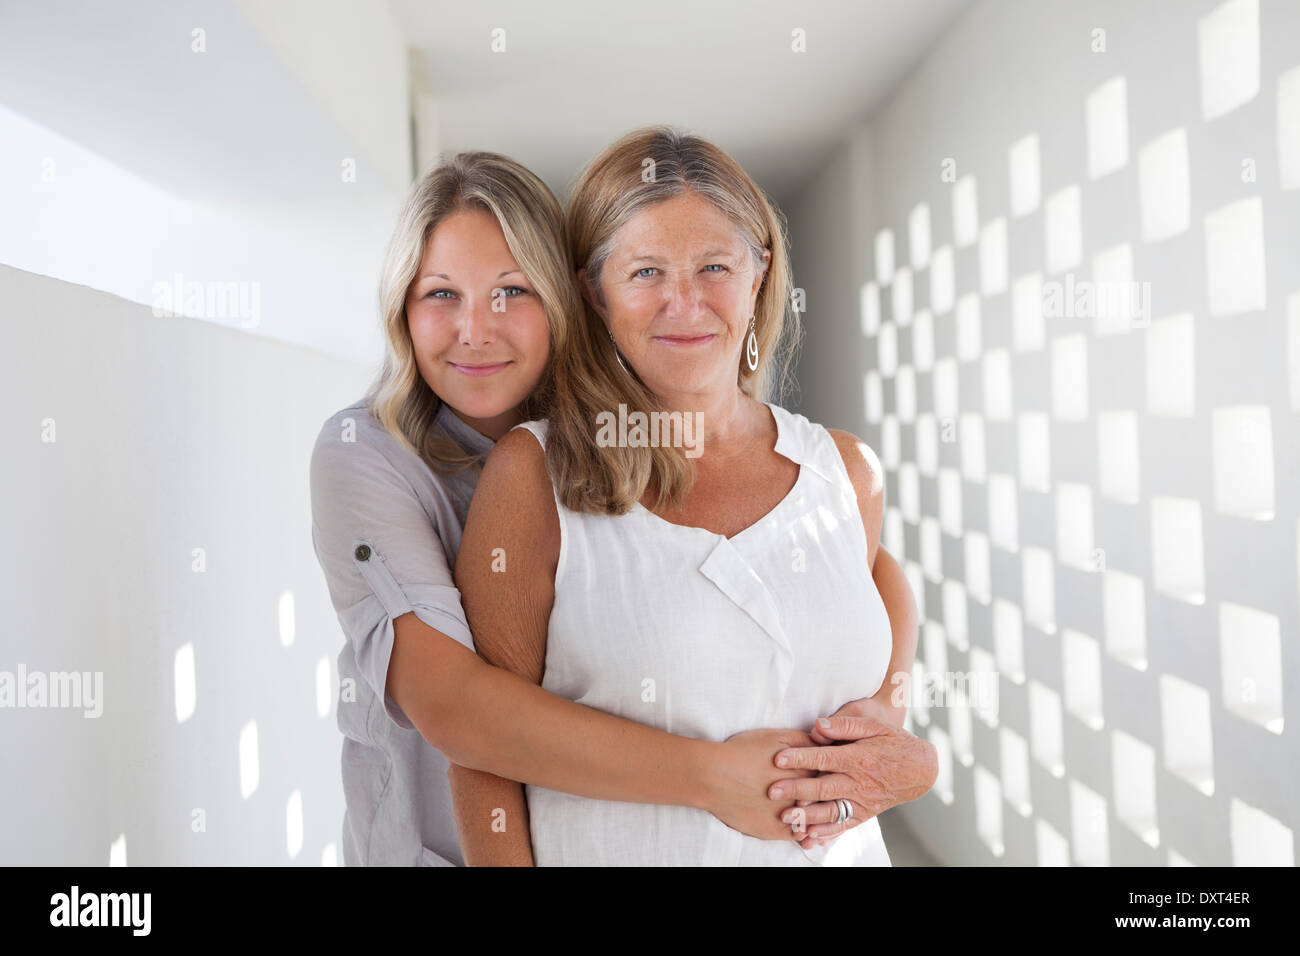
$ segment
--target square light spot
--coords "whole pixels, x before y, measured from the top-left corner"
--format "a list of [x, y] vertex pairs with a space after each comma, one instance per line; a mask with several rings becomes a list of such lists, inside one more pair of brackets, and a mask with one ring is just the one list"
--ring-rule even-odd
[[1009, 803], [1023, 816], [1028, 817], [1032, 811], [1029, 778], [1029, 751], [1027, 741], [1013, 730], [1004, 726], [999, 730], [999, 737], [1001, 756], [1001, 776], [1004, 795]]
[[945, 804], [951, 805], [954, 801], [953, 780], [953, 747], [950, 737], [937, 723], [928, 728], [926, 737], [935, 748], [937, 757], [938, 771], [933, 790]]
[[1075, 862], [1082, 866], [1109, 867], [1107, 805], [1104, 798], [1078, 780], [1070, 779], [1069, 785], [1071, 816], [1071, 831]]
[[957, 417], [958, 401], [958, 368], [956, 360], [950, 357], [936, 360], [932, 374], [934, 394], [934, 411], [942, 426], [945, 419], [954, 421]]
[[916, 396], [915, 373], [911, 366], [904, 366], [899, 369], [895, 379], [895, 407], [897, 416], [901, 422], [909, 423], [915, 421], [917, 404]]
[[998, 778], [982, 766], [976, 765], [973, 773], [977, 832], [981, 840], [989, 849], [994, 857], [1002, 857], [1005, 851], [1002, 835], [1002, 789]]
[[1039, 412], [1024, 412], [1018, 416], [1018, 457], [1020, 484], [1030, 491], [1050, 492], [1050, 424], [1047, 414]]
[[1042, 350], [1045, 345], [1045, 324], [1043, 310], [1043, 282], [1041, 273], [1036, 272], [1015, 278], [1011, 287], [1011, 299], [1013, 326], [1013, 346], [1018, 351]]
[[919, 203], [912, 210], [909, 216], [908, 232], [909, 242], [909, 255], [911, 267], [916, 270], [924, 269], [929, 263], [931, 251], [930, 211], [927, 203]]
[[986, 475], [985, 450], [983, 420], [979, 415], [971, 413], [963, 413], [959, 421], [959, 437], [961, 456], [962, 477], [971, 482], [984, 482]]
[[1000, 671], [1016, 684], [1023, 684], [1025, 680], [1023, 653], [1023, 623], [1019, 607], [1011, 602], [1000, 598], [993, 601], [992, 618], [997, 665]]
[[1284, 732], [1280, 621], [1276, 615], [1238, 604], [1223, 602], [1220, 606], [1219, 624], [1220, 654], [1224, 705], [1227, 710], [1276, 734]]
[[948, 720], [954, 754], [963, 766], [969, 767], [974, 765], [973, 742], [973, 733], [971, 715], [971, 709], [964, 699], [964, 694], [959, 690], [952, 697], [948, 710]]
[[967, 606], [967, 592], [962, 582], [947, 577], [942, 583], [941, 589], [943, 610], [943, 621], [949, 639], [956, 648], [963, 651], [969, 650]]
[[1274, 481], [1274, 458], [1270, 410], [1268, 406], [1231, 406], [1214, 409], [1212, 418], [1215, 508], [1221, 513], [1259, 520], [1271, 520], [1275, 515]]
[[896, 415], [886, 413], [881, 422], [881, 447], [880, 452], [882, 462], [886, 468], [895, 469], [900, 468], [901, 456], [901, 437], [899, 423]]
[[1086, 484], [1063, 482], [1057, 486], [1056, 505], [1058, 555], [1062, 564], [1082, 570], [1096, 570], [1094, 551], [1094, 527], [1091, 489]]
[[1258, 96], [1260, 85], [1260, 53], [1258, 0], [1229, 0], [1217, 7], [1208, 15], [1198, 20], [1197, 29], [1201, 103], [1203, 119], [1216, 119]]
[[875, 424], [880, 422], [883, 416], [883, 395], [882, 378], [876, 370], [868, 369], [863, 376], [864, 414], [867, 422]]
[[1151, 141], [1140, 149], [1138, 162], [1142, 239], [1149, 242], [1163, 240], [1187, 231], [1190, 225], [1190, 180], [1187, 137], [1185, 128], [1177, 128]]
[[1249, 805], [1234, 796], [1229, 800], [1229, 828], [1232, 847], [1232, 865], [1238, 867], [1284, 867], [1289, 869], [1295, 867], [1293, 831], [1275, 818], [1263, 811]]
[[1008, 282], [1007, 224], [1005, 218], [998, 218], [989, 222], [981, 229], [979, 242], [981, 290], [984, 295], [995, 295], [1006, 291]]
[[1048, 274], [1054, 274], [1077, 266], [1082, 260], [1082, 236], [1081, 191], [1077, 185], [1072, 185], [1053, 193], [1046, 201], [1044, 208], [1046, 251], [1046, 270]]
[[1300, 65], [1285, 72], [1279, 77], [1277, 95], [1277, 134], [1281, 188], [1285, 190], [1300, 189]]
[[1031, 752], [1034, 758], [1058, 779], [1064, 776], [1062, 720], [1062, 711], [1059, 695], [1037, 681], [1029, 680], [1030, 735]]
[[1070, 867], [1068, 840], [1041, 817], [1035, 820], [1037, 863], [1038, 867]]
[[860, 314], [861, 330], [864, 337], [869, 337], [875, 335], [880, 327], [881, 317], [881, 310], [879, 288], [875, 281], [866, 281], [860, 288]]
[[1093, 303], [1095, 319], [1094, 330], [1098, 335], [1121, 334], [1129, 331], [1135, 326], [1148, 324], [1149, 320], [1143, 321], [1142, 308], [1143, 299], [1140, 287], [1136, 287], [1133, 278], [1133, 266], [1132, 247], [1125, 243], [1098, 252], [1093, 258]]
[[1154, 748], [1123, 731], [1115, 730], [1112, 734], [1112, 778], [1114, 782], [1115, 809], [1117, 818], [1151, 847], [1159, 846], [1156, 793], [1156, 757]]
[[1192, 417], [1195, 412], [1195, 335], [1193, 317], [1188, 313], [1182, 313], [1154, 320], [1146, 331], [1146, 358], [1147, 409], [1152, 415], [1170, 417]]
[[295, 618], [294, 597], [291, 591], [286, 590], [279, 596], [278, 607], [279, 633], [282, 646], [287, 647], [293, 645], [295, 634]]
[[954, 243], [959, 249], [973, 244], [978, 237], [978, 211], [976, 181], [974, 176], [968, 174], [954, 183], [952, 190], [952, 199], [954, 234]]
[[904, 516], [908, 521], [915, 523], [920, 520], [919, 497], [919, 477], [915, 464], [905, 461], [898, 466], [898, 500]]
[[178, 723], [183, 723], [194, 715], [196, 704], [196, 685], [194, 647], [190, 641], [177, 649], [174, 658], [174, 689], [176, 718]]
[[258, 735], [256, 721], [251, 720], [242, 727], [239, 738], [240, 791], [242, 799], [247, 799], [258, 787], [259, 775]]
[[1048, 551], [1034, 547], [1025, 547], [1022, 552], [1022, 589], [1025, 620], [1047, 633], [1056, 633], [1053, 557]]
[[957, 356], [960, 361], [970, 361], [979, 357], [981, 349], [981, 320], [980, 297], [974, 292], [961, 295], [956, 304], [955, 322], [956, 328], [956, 346]]
[[963, 534], [962, 517], [962, 497], [963, 487], [960, 474], [957, 470], [950, 468], [941, 468], [937, 479], [939, 507], [939, 520], [942, 530], [953, 536], [959, 536]]
[[919, 519], [919, 556], [924, 575], [931, 580], [937, 581], [942, 578], [942, 546], [941, 533], [936, 519], [928, 515]]
[[1128, 160], [1127, 86], [1123, 75], [1107, 80], [1086, 98], [1085, 112], [1088, 152], [1089, 178], [1095, 179], [1122, 168]]
[[891, 322], [882, 323], [876, 337], [877, 351], [877, 366], [883, 376], [892, 377], [896, 372], [898, 365], [897, 327]]
[[895, 270], [891, 291], [892, 319], [898, 326], [907, 326], [911, 323], [913, 308], [913, 287], [911, 270], [905, 266]]
[[981, 532], [971, 531], [964, 538], [964, 549], [966, 582], [970, 595], [985, 606], [991, 603], [991, 572], [988, 537]]
[[922, 726], [927, 726], [930, 722], [927, 695], [923, 692], [917, 691], [926, 688], [925, 673], [923, 663], [918, 659], [914, 659], [911, 675], [911, 692], [908, 702], [910, 710], [908, 716], [913, 717]]
[[287, 855], [290, 860], [295, 859], [301, 852], [303, 845], [303, 811], [301, 790], [295, 789], [290, 795], [286, 804], [286, 829]]
[[1159, 682], [1162, 723], [1162, 734], [1165, 769], [1186, 781], [1208, 797], [1214, 792], [1210, 694], [1205, 689], [1173, 675], [1161, 674]]
[[1144, 582], [1142, 578], [1126, 572], [1106, 570], [1103, 579], [1103, 618], [1107, 654], [1139, 670], [1147, 670], [1146, 612]]
[[929, 673], [940, 676], [949, 672], [947, 651], [948, 641], [942, 625], [933, 621], [926, 621], [922, 638], [926, 669]]
[[1012, 393], [1012, 382], [1013, 378], [1009, 353], [1004, 349], [997, 349], [985, 353], [983, 364], [984, 380], [984, 400], [986, 417], [991, 421], [1009, 421], [1012, 417], [1013, 398]]
[[1205, 600], [1205, 580], [1201, 507], [1197, 500], [1157, 496], [1151, 499], [1152, 564], [1154, 586], [1158, 591], [1194, 604], [1203, 604]]
[[885, 228], [877, 232], [874, 245], [876, 280], [882, 286], [888, 285], [892, 281], [895, 268], [895, 257], [894, 234], [892, 229]]
[[[897, 556], [906, 569], [912, 562], [904, 560], [904, 550], [903, 546], [905, 525], [900, 509], [890, 506], [885, 509], [881, 538], [882, 544], [890, 553]], [[914, 590], [918, 600], [918, 607], [924, 593], [919, 594]]]
[[1253, 197], [1225, 205], [1206, 216], [1204, 222], [1209, 312], [1213, 315], [1231, 315], [1266, 309], [1266, 277], [1261, 198]]
[[945, 245], [935, 250], [932, 256], [929, 269], [930, 277], [930, 309], [936, 316], [945, 314], [953, 308], [955, 293], [955, 274], [954, 255], [952, 247]]
[[1139, 499], [1139, 434], [1137, 413], [1130, 411], [1099, 412], [1098, 419], [1098, 447], [1099, 491], [1103, 497], [1129, 504], [1136, 504]]
[[110, 843], [109, 863], [109, 867], [123, 867], [127, 866], [127, 846], [125, 834], [120, 834]]
[[1100, 649], [1096, 640], [1078, 631], [1067, 628], [1062, 630], [1062, 654], [1064, 677], [1065, 702], [1067, 710], [1094, 730], [1103, 728]]
[[938, 466], [938, 437], [937, 424], [933, 414], [926, 412], [917, 414], [916, 429], [916, 463], [921, 474], [932, 476], [936, 474]]
[[1010, 175], [1010, 209], [1013, 219], [1025, 216], [1038, 208], [1041, 199], [1040, 147], [1037, 134], [1029, 134], [1014, 142], [1008, 152]]
[[1008, 551], [1015, 552], [1018, 548], [1018, 507], [1016, 483], [1012, 476], [999, 473], [989, 474], [988, 483], [988, 509], [991, 541], [996, 546]]
[[934, 360], [934, 335], [932, 314], [927, 310], [918, 310], [914, 316], [912, 326], [912, 346], [913, 364], [918, 371], [926, 371], [932, 368]]
[[1053, 339], [1051, 349], [1052, 400], [1053, 416], [1065, 421], [1086, 421], [1088, 411], [1087, 339], [1083, 334], [1070, 334]]

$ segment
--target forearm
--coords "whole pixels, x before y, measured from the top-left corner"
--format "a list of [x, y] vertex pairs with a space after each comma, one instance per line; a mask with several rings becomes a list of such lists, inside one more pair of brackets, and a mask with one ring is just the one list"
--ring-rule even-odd
[[441, 693], [424, 698], [425, 714], [411, 716], [430, 741], [453, 763], [517, 781], [596, 799], [716, 809], [715, 769], [721, 744], [677, 736], [584, 706], [548, 692], [523, 677], [486, 663], [468, 651], [454, 674], [443, 675]]
[[873, 579], [888, 613], [891, 629], [892, 650], [884, 681], [872, 699], [878, 706], [887, 708], [895, 719], [890, 721], [901, 727], [907, 714], [906, 690], [910, 684], [911, 674], [918, 638], [918, 615], [915, 600], [906, 577], [900, 565], [883, 547], [877, 553], [873, 568]]
[[515, 781], [453, 764], [449, 768], [448, 775], [456, 824], [465, 863], [471, 866], [533, 866], [534, 862], [532, 855], [528, 812], [523, 786]]

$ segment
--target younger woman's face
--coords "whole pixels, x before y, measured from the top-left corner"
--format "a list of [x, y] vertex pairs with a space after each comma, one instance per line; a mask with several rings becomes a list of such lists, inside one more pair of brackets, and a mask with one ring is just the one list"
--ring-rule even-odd
[[497, 219], [484, 209], [460, 210], [444, 218], [429, 236], [416, 277], [407, 292], [406, 313], [419, 371], [430, 388], [467, 424], [496, 441], [520, 420], [519, 406], [538, 385], [549, 357], [549, 328], [541, 300], [511, 254]]

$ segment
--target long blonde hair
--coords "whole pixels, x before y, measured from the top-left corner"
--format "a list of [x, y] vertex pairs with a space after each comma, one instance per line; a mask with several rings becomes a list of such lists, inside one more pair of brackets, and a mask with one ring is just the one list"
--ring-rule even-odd
[[523, 403], [524, 420], [544, 417], [554, 390], [553, 368], [556, 349], [565, 338], [564, 329], [576, 320], [580, 304], [565, 239], [563, 211], [550, 189], [534, 174], [512, 159], [490, 151], [460, 152], [428, 172], [411, 189], [386, 252], [379, 289], [380, 309], [387, 344], [382, 369], [364, 399], [375, 416], [402, 445], [433, 468], [443, 473], [481, 466], [481, 456], [468, 454], [434, 425], [442, 401], [419, 373], [405, 309], [406, 295], [416, 275], [431, 233], [444, 218], [462, 209], [479, 208], [492, 213], [499, 223], [512, 256], [538, 293], [551, 331], [551, 355], [537, 387]]
[[[771, 254], [754, 309], [759, 368], [751, 372], [742, 357], [737, 367], [737, 385], [744, 393], [759, 400], [788, 386], [790, 365], [799, 334], [797, 312], [790, 311], [791, 277], [784, 217], [732, 157], [708, 141], [664, 125], [634, 130], [606, 148], [582, 173], [568, 202], [567, 223], [572, 261], [583, 270], [601, 302], [601, 272], [612, 250], [614, 233], [636, 213], [690, 190], [709, 200], [733, 222], [761, 271], [763, 250]], [[550, 414], [547, 459], [562, 503], [573, 511], [623, 515], [652, 487], [660, 500], [677, 505], [693, 484], [693, 467], [679, 447], [602, 447], [593, 439], [598, 413], [616, 411], [620, 403], [647, 414], [662, 410], [655, 396], [631, 373], [620, 368], [615, 347], [599, 314], [584, 300], [584, 321], [575, 324], [572, 340], [556, 350], [554, 374], [554, 398]]]

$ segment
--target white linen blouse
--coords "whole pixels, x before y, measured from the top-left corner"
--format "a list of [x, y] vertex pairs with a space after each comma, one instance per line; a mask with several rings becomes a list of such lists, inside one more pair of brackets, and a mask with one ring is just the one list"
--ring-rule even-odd
[[[566, 509], [555, 496], [562, 534], [542, 687], [577, 702], [676, 734], [718, 741], [752, 728], [811, 728], [816, 718], [831, 714], [848, 701], [873, 695], [881, 687], [892, 651], [891, 624], [868, 565], [867, 545], [856, 494], [834, 441], [825, 428], [769, 402], [779, 432], [774, 450], [801, 466], [793, 490], [761, 520], [731, 537], [666, 521], [638, 504], [623, 516], [587, 515]], [[794, 840], [763, 841], [730, 829], [706, 811], [684, 807], [595, 800], [530, 785], [526, 789], [536, 865], [891, 865], [876, 818], [845, 832], [830, 845], [805, 852]], [[548, 423], [539, 420], [515, 426], [528, 429], [545, 448]]]

